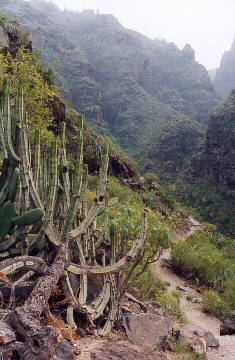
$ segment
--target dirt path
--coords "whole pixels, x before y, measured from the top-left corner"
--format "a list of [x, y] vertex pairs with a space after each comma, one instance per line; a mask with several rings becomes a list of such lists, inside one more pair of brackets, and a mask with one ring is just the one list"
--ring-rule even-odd
[[[200, 326], [205, 329], [211, 331], [218, 339], [221, 346], [217, 349], [212, 349], [207, 352], [207, 356], [208, 360], [235, 360], [235, 336], [219, 336], [219, 329], [220, 321], [214, 317], [210, 316], [203, 312], [201, 302], [201, 295], [196, 291], [188, 286], [182, 278], [175, 274], [171, 268], [166, 265], [170, 259], [170, 249], [165, 250], [160, 259], [154, 266], [157, 277], [164, 281], [166, 281], [170, 284], [168, 288], [170, 292], [175, 291], [179, 288], [183, 289], [180, 306], [189, 323]], [[200, 224], [194, 219], [190, 218], [191, 225], [187, 228], [182, 228], [181, 230], [172, 232], [171, 236], [176, 240], [181, 237], [187, 238], [200, 228]], [[200, 303], [196, 303], [190, 300], [187, 300], [187, 296], [191, 296], [193, 299], [197, 299]]]

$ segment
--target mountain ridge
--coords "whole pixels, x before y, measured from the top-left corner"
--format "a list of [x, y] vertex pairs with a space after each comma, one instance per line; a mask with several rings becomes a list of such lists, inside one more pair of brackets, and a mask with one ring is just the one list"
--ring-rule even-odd
[[[196, 152], [201, 146], [201, 140], [204, 135], [209, 111], [215, 106], [218, 101], [206, 69], [195, 61], [194, 52], [188, 44], [181, 51], [172, 43], [168, 43], [163, 40], [152, 40], [137, 32], [124, 28], [113, 15], [96, 14], [93, 10], [87, 10], [81, 13], [62, 11], [53, 4], [38, 0], [32, 0], [27, 5], [21, 0], [17, 2], [17, 7], [14, 7], [15, 0], [4, 0], [6, 5], [1, 5], [0, 9], [9, 15], [18, 18], [31, 33], [34, 46], [43, 49], [43, 58], [47, 64], [55, 68], [61, 68], [57, 71], [58, 79], [58, 84], [67, 90], [65, 95], [75, 108], [85, 114], [90, 124], [94, 129], [111, 137], [115, 141], [137, 161], [139, 169], [152, 169], [152, 154], [161, 152], [161, 134], [170, 130], [168, 139], [175, 138], [176, 134], [172, 134], [177, 118], [183, 129], [185, 123], [186, 130], [192, 129], [183, 133], [186, 138], [185, 146], [179, 147], [180, 166], [174, 167], [170, 166], [175, 162], [175, 157], [172, 153], [170, 142], [166, 153], [169, 166], [165, 171], [161, 171], [164, 167], [162, 161], [158, 161], [156, 170], [161, 176], [172, 179], [187, 166], [188, 159], [192, 152], [190, 145], [191, 138]], [[187, 160], [184, 164], [185, 153]], [[156, 144], [154, 150], [152, 144]]]

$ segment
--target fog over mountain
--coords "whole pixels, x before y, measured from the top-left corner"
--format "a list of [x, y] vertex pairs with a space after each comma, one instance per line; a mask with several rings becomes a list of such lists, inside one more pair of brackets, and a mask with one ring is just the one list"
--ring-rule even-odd
[[235, 32], [235, 28], [233, 16], [235, 9], [235, 4], [234, 0], [180, 0], [176, 1], [172, 0], [149, 0], [145, 1], [141, 0], [121, 0], [117, 1], [111, 0], [54, 0], [54, 2], [62, 8], [72, 9], [80, 11], [91, 8], [97, 10], [103, 13], [111, 13], [116, 16], [123, 25], [153, 38], [163, 38], [169, 41], [174, 41], [181, 49], [187, 42], [193, 47], [196, 53], [196, 59], [209, 69], [218, 67], [224, 51], [230, 48]]

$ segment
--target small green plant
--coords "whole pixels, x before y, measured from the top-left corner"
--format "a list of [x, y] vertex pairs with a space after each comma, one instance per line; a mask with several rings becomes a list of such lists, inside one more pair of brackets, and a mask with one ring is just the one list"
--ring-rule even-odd
[[176, 350], [176, 351], [179, 355], [177, 358], [177, 360], [207, 360], [207, 358], [205, 354], [199, 354], [195, 352], [187, 345], [182, 341], [174, 338], [173, 336], [171, 339], [171, 340]]
[[133, 285], [134, 286], [138, 289], [141, 294], [143, 300], [153, 301], [155, 302], [157, 296], [161, 293], [166, 290], [166, 283], [157, 278], [152, 269], [152, 267], [148, 266], [144, 273], [134, 280]]

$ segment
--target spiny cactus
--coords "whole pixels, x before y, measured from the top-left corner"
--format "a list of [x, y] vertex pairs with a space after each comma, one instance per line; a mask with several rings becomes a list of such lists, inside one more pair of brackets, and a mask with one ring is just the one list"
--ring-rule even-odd
[[[74, 158], [74, 167], [69, 165], [66, 144], [66, 124], [62, 124], [61, 139], [54, 139], [47, 152], [42, 151], [40, 130], [36, 130], [32, 146], [29, 141], [27, 115], [24, 110], [23, 91], [19, 91], [14, 112], [10, 108], [8, 84], [5, 82], [3, 87], [0, 116], [0, 137], [3, 156], [0, 185], [0, 256], [7, 258], [0, 262], [0, 271], [5, 274], [12, 273], [29, 268], [34, 271], [39, 268], [42, 274], [44, 268], [46, 276], [40, 277], [23, 308], [23, 314], [31, 312], [39, 316], [48, 305], [48, 301], [53, 288], [61, 278], [64, 300], [67, 304], [66, 320], [74, 329], [78, 326], [74, 312], [90, 313], [89, 318], [91, 322], [102, 316], [100, 323], [104, 324], [103, 329], [98, 329], [103, 333], [110, 331], [118, 315], [118, 308], [120, 297], [118, 290], [116, 274], [139, 254], [145, 240], [147, 224], [147, 213], [143, 215], [141, 231], [128, 253], [124, 257], [119, 257], [119, 241], [116, 230], [113, 226], [110, 231], [111, 249], [111, 257], [107, 258], [104, 250], [102, 264], [98, 263], [96, 257], [98, 247], [102, 245], [104, 236], [101, 229], [97, 240], [96, 218], [108, 208], [109, 204], [105, 204], [105, 197], [109, 159], [109, 148], [104, 149], [101, 160], [98, 189], [92, 206], [88, 210], [86, 196], [88, 180], [88, 166], [83, 163], [83, 119], [80, 121], [76, 143], [76, 154]], [[89, 281], [89, 276], [98, 274], [103, 277], [103, 285], [98, 296], [91, 304], [87, 304]], [[50, 249], [49, 254], [44, 262], [44, 257]]]

